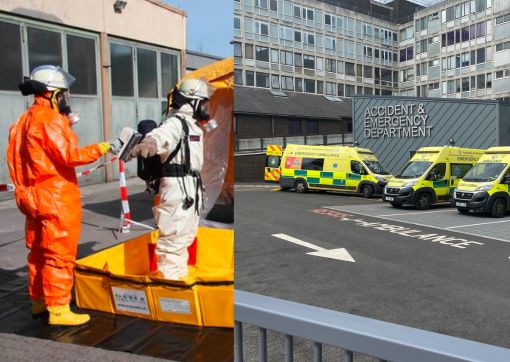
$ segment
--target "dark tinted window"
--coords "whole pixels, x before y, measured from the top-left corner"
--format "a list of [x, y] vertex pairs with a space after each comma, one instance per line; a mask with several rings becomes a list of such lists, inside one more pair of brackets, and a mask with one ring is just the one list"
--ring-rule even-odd
[[71, 88], [71, 92], [75, 94], [97, 94], [96, 54], [95, 40], [93, 39], [71, 35], [67, 35], [67, 53], [69, 68], [69, 72], [77, 79]]
[[442, 179], [445, 177], [446, 169], [446, 165], [445, 163], [441, 163], [434, 166], [429, 173], [428, 176], [429, 180], [431, 177], [431, 175], [436, 174], [435, 179]]
[[35, 68], [41, 65], [51, 65], [62, 66], [61, 38], [60, 33], [28, 27], [27, 32], [28, 42], [29, 64], [30, 72]]
[[177, 55], [169, 54], [165, 53], [161, 53], [161, 69], [162, 91], [162, 96], [164, 97], [174, 87], [177, 82], [178, 74], [178, 64]]
[[315, 170], [322, 171], [324, 162], [324, 159], [302, 158], [302, 164], [301, 169], [306, 170]]
[[23, 76], [22, 71], [21, 48], [20, 30], [18, 25], [4, 22], [0, 22], [0, 67], [3, 71], [0, 77], [0, 89], [5, 90], [11, 90], [18, 91], [17, 87], [22, 81]]
[[111, 65], [112, 96], [134, 96], [133, 83], [133, 66], [132, 47], [120, 44], [110, 43]]
[[291, 119], [289, 121], [289, 135], [298, 135], [302, 134], [301, 124], [301, 120]]
[[451, 164], [451, 174], [452, 178], [454, 177], [458, 179], [463, 178], [468, 171], [472, 168], [472, 165], [470, 164]]
[[157, 98], [157, 55], [155, 51], [144, 49], [137, 48], [137, 59], [138, 81], [138, 87], [139, 97], [146, 98]]

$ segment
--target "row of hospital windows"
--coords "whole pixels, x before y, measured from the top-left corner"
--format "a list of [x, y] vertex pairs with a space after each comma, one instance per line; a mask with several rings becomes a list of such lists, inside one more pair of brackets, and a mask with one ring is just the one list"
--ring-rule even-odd
[[[244, 71], [240, 69], [235, 69], [234, 74], [234, 80], [236, 85], [242, 85], [285, 90], [300, 92], [350, 97], [356, 94], [374, 94], [373, 87], [365, 87], [319, 80], [298, 78], [287, 76], [272, 75], [264, 72]], [[429, 83], [425, 88], [430, 91], [439, 89], [442, 83], [442, 93], [446, 94], [464, 92], [474, 89], [492, 89], [493, 74], [495, 79], [501, 79], [510, 77], [510, 69], [506, 69], [493, 72], [480, 74], [446, 81]], [[414, 81], [415, 77], [415, 71], [413, 67], [399, 72], [399, 82], [406, 82]], [[389, 95], [393, 94], [391, 90], [375, 88], [375, 95]], [[422, 75], [417, 71], [417, 76]], [[381, 82], [376, 82], [376, 84], [381, 84]]]
[[[0, 80], [0, 90], [17, 91], [18, 84], [22, 82], [24, 75], [30, 72], [39, 65], [48, 64], [58, 65], [66, 69], [77, 79], [69, 91], [74, 94], [93, 95], [98, 95], [97, 38], [90, 36], [82, 36], [71, 32], [46, 29], [12, 22], [0, 21], [0, 67], [3, 71]], [[178, 55], [156, 49], [151, 49], [141, 46], [110, 42], [111, 91], [113, 96], [121, 96], [134, 97], [136, 88], [138, 97], [147, 98], [162, 98], [176, 84], [179, 74]], [[28, 70], [24, 70], [23, 61], [24, 45], [28, 56]], [[161, 92], [158, 92], [158, 77], [161, 83]], [[22, 38], [26, 35], [26, 41]]]
[[[280, 18], [287, 21], [291, 20], [295, 23], [302, 24], [318, 28], [324, 28], [331, 31], [340, 31], [350, 35], [357, 34], [361, 36], [383, 40], [390, 40], [397, 41], [397, 33], [393, 31], [361, 22], [352, 18], [340, 16], [333, 14], [323, 14], [322, 10], [311, 8], [310, 7], [292, 4], [288, 1], [284, 1], [280, 9]], [[255, 25], [255, 33], [262, 35], [269, 35], [268, 31], [269, 27], [268, 23], [259, 21], [254, 23], [252, 19], [246, 18], [245, 21], [244, 31], [253, 33], [254, 29], [253, 25]], [[267, 10], [269, 5], [269, 9], [274, 12], [278, 12], [278, 2], [275, 0], [271, 0], [269, 4], [264, 0], [255, 0], [255, 7], [263, 10]], [[235, 15], [234, 20], [234, 29], [241, 30], [241, 18]], [[253, 0], [245, 0], [245, 9], [249, 9], [253, 4]], [[265, 1], [265, 3], [260, 3], [260, 1]]]
[[[272, 75], [262, 72], [244, 71], [239, 69], [235, 69], [234, 74], [234, 81], [236, 85], [254, 86], [261, 88], [268, 88], [316, 94], [349, 97], [358, 94], [366, 94], [373, 95], [374, 91], [373, 87], [365, 87], [339, 83], [327, 82], [320, 80], [301, 78], [297, 78], [286, 76]], [[375, 88], [375, 95], [392, 95], [393, 91], [386, 89]]]

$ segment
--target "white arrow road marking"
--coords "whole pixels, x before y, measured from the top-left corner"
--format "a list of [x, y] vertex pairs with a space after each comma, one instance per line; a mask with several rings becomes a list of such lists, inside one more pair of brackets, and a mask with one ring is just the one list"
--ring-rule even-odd
[[312, 255], [317, 256], [339, 260], [352, 262], [356, 262], [345, 248], [340, 248], [328, 250], [326, 249], [302, 240], [293, 237], [285, 234], [272, 234], [272, 236], [306, 247], [316, 251], [307, 253], [308, 255]]

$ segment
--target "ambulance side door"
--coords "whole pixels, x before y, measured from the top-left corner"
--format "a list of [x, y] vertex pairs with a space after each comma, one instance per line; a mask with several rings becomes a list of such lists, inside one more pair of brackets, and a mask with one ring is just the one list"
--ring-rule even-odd
[[427, 176], [427, 180], [432, 182], [432, 186], [436, 195], [438, 201], [443, 201], [449, 199], [449, 185], [450, 181], [446, 173], [447, 169], [446, 167], [446, 163], [438, 163], [430, 170]]
[[450, 186], [449, 195], [451, 196], [453, 195], [453, 191], [458, 185], [460, 181], [465, 175], [473, 166], [472, 164], [465, 164], [453, 163], [451, 164], [450, 165]]

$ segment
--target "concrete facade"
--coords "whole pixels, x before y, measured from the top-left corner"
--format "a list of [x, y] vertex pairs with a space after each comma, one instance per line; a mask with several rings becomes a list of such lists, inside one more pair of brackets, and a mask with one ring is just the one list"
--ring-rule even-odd
[[490, 99], [510, 99], [510, 2], [506, 0], [445, 0], [433, 6], [423, 7], [404, 0], [394, 1], [384, 5], [375, 1], [249, 0], [234, 0], [234, 23], [236, 70], [236, 84], [248, 87], [257, 87], [309, 93], [351, 97], [355, 94]]
[[354, 137], [361, 147], [369, 148], [375, 153], [382, 164], [392, 173], [397, 172], [410, 157], [411, 153], [422, 147], [448, 145], [450, 139], [454, 139], [456, 147], [475, 148], [485, 149], [494, 146], [510, 146], [510, 104], [487, 100], [456, 100], [440, 98], [436, 99], [409, 97], [380, 97], [354, 96], [353, 101], [353, 125]]
[[[0, 65], [3, 69], [0, 81], [0, 127], [5, 130], [31, 105], [33, 97], [23, 97], [16, 86], [36, 67], [42, 64], [53, 64], [62, 66], [78, 79], [70, 89], [71, 109], [80, 115], [81, 120], [74, 128], [82, 145], [93, 143], [114, 138], [125, 125], [136, 129], [138, 121], [145, 119], [161, 120], [166, 104], [166, 95], [185, 71], [187, 13], [155, 0], [130, 0], [121, 13], [114, 12], [114, 0], [94, 0], [83, 2], [59, 0], [37, 0], [17, 1], [5, 0], [0, 3], [0, 43], [3, 51], [0, 55]], [[80, 179], [81, 184], [102, 182], [116, 177], [117, 171], [107, 167]], [[10, 182], [4, 152], [0, 156], [0, 184]], [[126, 169], [128, 177], [136, 174], [136, 162], [129, 162]], [[7, 131], [0, 133], [0, 149], [6, 150]]]

